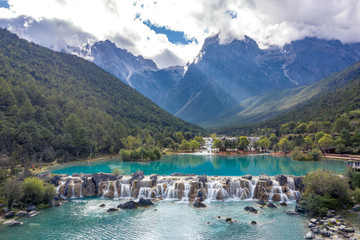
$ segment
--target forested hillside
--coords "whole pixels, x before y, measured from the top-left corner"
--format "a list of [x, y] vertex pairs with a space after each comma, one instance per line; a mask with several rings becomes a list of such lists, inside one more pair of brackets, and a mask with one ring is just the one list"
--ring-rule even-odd
[[220, 129], [219, 132], [228, 133], [245, 133], [250, 134], [255, 132], [259, 129], [270, 128], [279, 129], [281, 124], [292, 122], [326, 121], [333, 122], [343, 114], [350, 111], [360, 108], [360, 62], [357, 63], [347, 68], [339, 73], [333, 74], [318, 83], [313, 84], [309, 91], [314, 91], [322, 87], [323, 93], [310, 99], [302, 104], [301, 104], [290, 109], [285, 113], [271, 120], [262, 122], [242, 125]]
[[0, 142], [1, 160], [7, 159], [41, 161], [50, 161], [56, 158], [67, 159], [73, 156], [88, 156], [92, 153], [105, 153], [118, 152], [122, 146], [121, 139], [128, 135], [140, 136], [144, 129], [160, 144], [162, 139], [169, 136], [178, 131], [189, 132], [193, 134], [203, 134], [204, 130], [197, 126], [190, 124], [171, 115], [131, 88], [92, 63], [72, 55], [56, 52], [21, 39], [4, 29], [0, 29]]

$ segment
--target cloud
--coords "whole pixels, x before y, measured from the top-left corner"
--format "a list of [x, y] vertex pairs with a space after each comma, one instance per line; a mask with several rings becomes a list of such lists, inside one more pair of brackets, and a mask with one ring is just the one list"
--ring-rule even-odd
[[[260, 0], [142, 0], [134, 1], [92, 0], [8, 0], [9, 9], [0, 8], [0, 21], [1, 27], [5, 25], [22, 37], [45, 46], [49, 46], [55, 49], [71, 44], [79, 46], [93, 40], [103, 40], [108, 39], [116, 43], [119, 47], [124, 48], [135, 54], [154, 59], [160, 68], [178, 64], [184, 64], [198, 54], [205, 38], [220, 31], [220, 41], [225, 43], [235, 38], [242, 39], [244, 34], [253, 38], [263, 47], [270, 45], [281, 45], [308, 36], [329, 39], [338, 39], [346, 43], [360, 41], [360, 2], [356, 0]], [[171, 31], [184, 33], [185, 45], [169, 41], [167, 35], [156, 32], [143, 22], [150, 22], [156, 26]]]

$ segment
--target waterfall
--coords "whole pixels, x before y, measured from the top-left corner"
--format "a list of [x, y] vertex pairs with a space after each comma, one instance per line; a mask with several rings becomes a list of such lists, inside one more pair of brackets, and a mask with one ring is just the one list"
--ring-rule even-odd
[[222, 184], [218, 181], [215, 181], [207, 183], [207, 189], [208, 187], [206, 202], [210, 202], [213, 200], [217, 200], [219, 194], [222, 194], [222, 199], [225, 199], [229, 197], [229, 193], [223, 188]]
[[191, 184], [187, 181], [185, 181], [184, 184], [184, 194], [181, 200], [181, 201], [186, 202], [190, 201], [189, 200], [189, 193], [191, 188]]
[[165, 183], [157, 183], [156, 186], [156, 197], [162, 197], [164, 194], [164, 186], [163, 184]]
[[249, 180], [250, 192], [250, 199], [254, 199], [254, 195], [257, 184], [258, 183], [258, 179], [251, 179], [253, 180]]
[[164, 193], [165, 199], [167, 200], [171, 200], [175, 199], [177, 194], [177, 190], [175, 189], [175, 185], [174, 183], [171, 185], [167, 183], [166, 182], [167, 186], [167, 187]]
[[119, 198], [118, 194], [117, 185], [117, 181], [115, 181], [113, 182], [114, 188], [114, 196], [113, 197], [117, 199]]
[[80, 179], [80, 183], [79, 192], [79, 197], [82, 198], [83, 197], [82, 193], [82, 189], [83, 181], [84, 180]]
[[123, 198], [131, 198], [131, 191], [130, 184], [122, 183], [121, 186], [121, 193], [120, 197]]
[[275, 193], [280, 195], [281, 201], [285, 202], [290, 200], [289, 199], [286, 194], [283, 193], [282, 188], [279, 183], [278, 181], [274, 180], [272, 184], [272, 188], [270, 193], [269, 196], [269, 201], [272, 201], [273, 197]]
[[102, 197], [104, 198], [109, 191], [111, 181], [110, 183], [110, 180], [107, 184], [107, 185], [103, 193]]
[[65, 185], [66, 181], [61, 181], [61, 184], [57, 187], [56, 192], [57, 195], [60, 195], [60, 188]]
[[139, 193], [137, 198], [139, 199], [142, 198], [146, 198], [150, 199], [153, 191], [152, 188], [148, 187], [142, 187], [139, 189]]
[[[235, 200], [242, 200], [247, 199], [251, 196], [249, 194], [249, 190], [246, 186], [242, 187], [241, 186], [241, 180], [234, 180], [236, 181], [231, 181], [230, 184], [229, 194], [232, 199]], [[245, 181], [248, 183], [250, 183], [250, 181], [248, 180]]]
[[295, 201], [299, 199], [300, 197], [300, 192], [295, 189], [294, 179], [288, 178], [287, 181], [287, 186], [290, 193], [290, 200]]

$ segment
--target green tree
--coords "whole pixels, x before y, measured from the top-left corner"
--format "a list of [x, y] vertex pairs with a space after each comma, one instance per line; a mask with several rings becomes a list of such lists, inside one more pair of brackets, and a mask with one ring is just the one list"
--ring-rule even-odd
[[183, 133], [180, 131], [174, 134], [176, 135], [173, 137], [175, 137], [175, 141], [180, 144], [183, 142], [184, 138]]
[[323, 134], [325, 135], [321, 138], [320, 138], [318, 142], [321, 147], [326, 149], [327, 148], [332, 147], [334, 145], [334, 141], [332, 137], [330, 136], [332, 135], [327, 134]]
[[219, 139], [214, 139], [213, 142], [213, 148], [217, 149], [222, 150], [223, 146], [223, 142]]
[[198, 143], [199, 141], [200, 147], [203, 147], [205, 145], [205, 141], [202, 136], [195, 136], [194, 141], [195, 139]]
[[8, 207], [11, 208], [13, 203], [15, 200], [18, 201], [21, 199], [22, 199], [24, 193], [21, 181], [20, 181], [13, 176], [13, 177], [8, 178], [5, 182], [3, 186], [4, 188], [4, 194], [8, 202]]
[[195, 149], [199, 149], [200, 147], [200, 143], [199, 142], [195, 140], [191, 140], [190, 143], [190, 147], [194, 153]]
[[258, 142], [258, 146], [262, 148], [261, 149], [266, 151], [269, 147], [271, 143], [269, 139], [265, 137], [262, 137]]
[[323, 137], [325, 133], [323, 132], [317, 132], [315, 135], [315, 141], [317, 144], [319, 140]]
[[292, 150], [292, 147], [289, 141], [285, 138], [284, 138], [280, 140], [279, 144], [278, 144], [280, 149], [285, 153], [286, 153]]
[[313, 142], [311, 137], [310, 136], [306, 136], [304, 139], [304, 146], [306, 150], [311, 150], [312, 148]]
[[185, 151], [187, 151], [191, 149], [191, 145], [190, 144], [187, 140], [183, 140], [180, 146], [181, 149]]
[[305, 133], [307, 128], [307, 124], [305, 123], [300, 123], [295, 129], [295, 133], [299, 133], [300, 134]]
[[270, 143], [271, 141], [271, 146], [269, 147], [274, 148], [275, 144], [278, 142], [278, 138], [274, 133], [269, 137]]
[[250, 142], [246, 136], [240, 136], [239, 141], [238, 148], [244, 151], [247, 151], [248, 149], [248, 145], [249, 147]]
[[40, 179], [33, 177], [29, 177], [31, 178], [25, 178], [23, 183], [22, 186], [24, 192], [23, 199], [25, 203], [31, 203], [36, 204], [43, 203], [47, 203], [52, 200], [53, 196], [54, 198], [55, 192], [54, 188], [52, 185], [46, 184]]
[[322, 130], [322, 124], [319, 122], [312, 122], [311, 120], [307, 126], [306, 131], [309, 133], [314, 133], [318, 132]]
[[351, 126], [349, 120], [344, 118], [338, 118], [335, 122], [333, 127], [333, 131], [335, 132], [339, 132], [344, 128], [348, 129], [349, 131], [351, 130]]

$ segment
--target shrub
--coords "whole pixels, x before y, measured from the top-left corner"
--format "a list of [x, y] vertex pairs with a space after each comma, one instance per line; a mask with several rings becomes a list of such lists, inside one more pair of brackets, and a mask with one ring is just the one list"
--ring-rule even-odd
[[299, 147], [295, 147], [292, 153], [290, 154], [292, 154], [292, 158], [295, 160], [301, 161], [306, 160], [307, 160], [304, 155], [302, 151], [301, 151]]
[[23, 187], [24, 193], [23, 199], [25, 203], [30, 203], [37, 204], [42, 202], [44, 198], [45, 194], [44, 188], [44, 184], [41, 180], [34, 177], [30, 177], [32, 178], [26, 178], [23, 183]]
[[22, 199], [23, 195], [23, 189], [21, 181], [20, 181], [14, 177], [11, 177], [6, 180], [3, 186], [4, 195], [8, 202], [8, 207], [11, 208], [13, 201]]
[[120, 159], [124, 161], [129, 161], [131, 160], [130, 156], [130, 152], [129, 150], [121, 149], [119, 152]]
[[339, 200], [337, 199], [332, 198], [328, 195], [322, 196], [312, 193], [307, 193], [309, 194], [304, 194], [301, 198], [301, 206], [305, 208], [307, 212], [310, 216], [321, 216], [321, 217], [326, 215], [329, 209], [337, 209], [340, 204]]
[[307, 157], [308, 160], [313, 161], [318, 161], [320, 160], [322, 156], [322, 151], [321, 153], [320, 149], [316, 148], [312, 150], [313, 151], [308, 152]]

